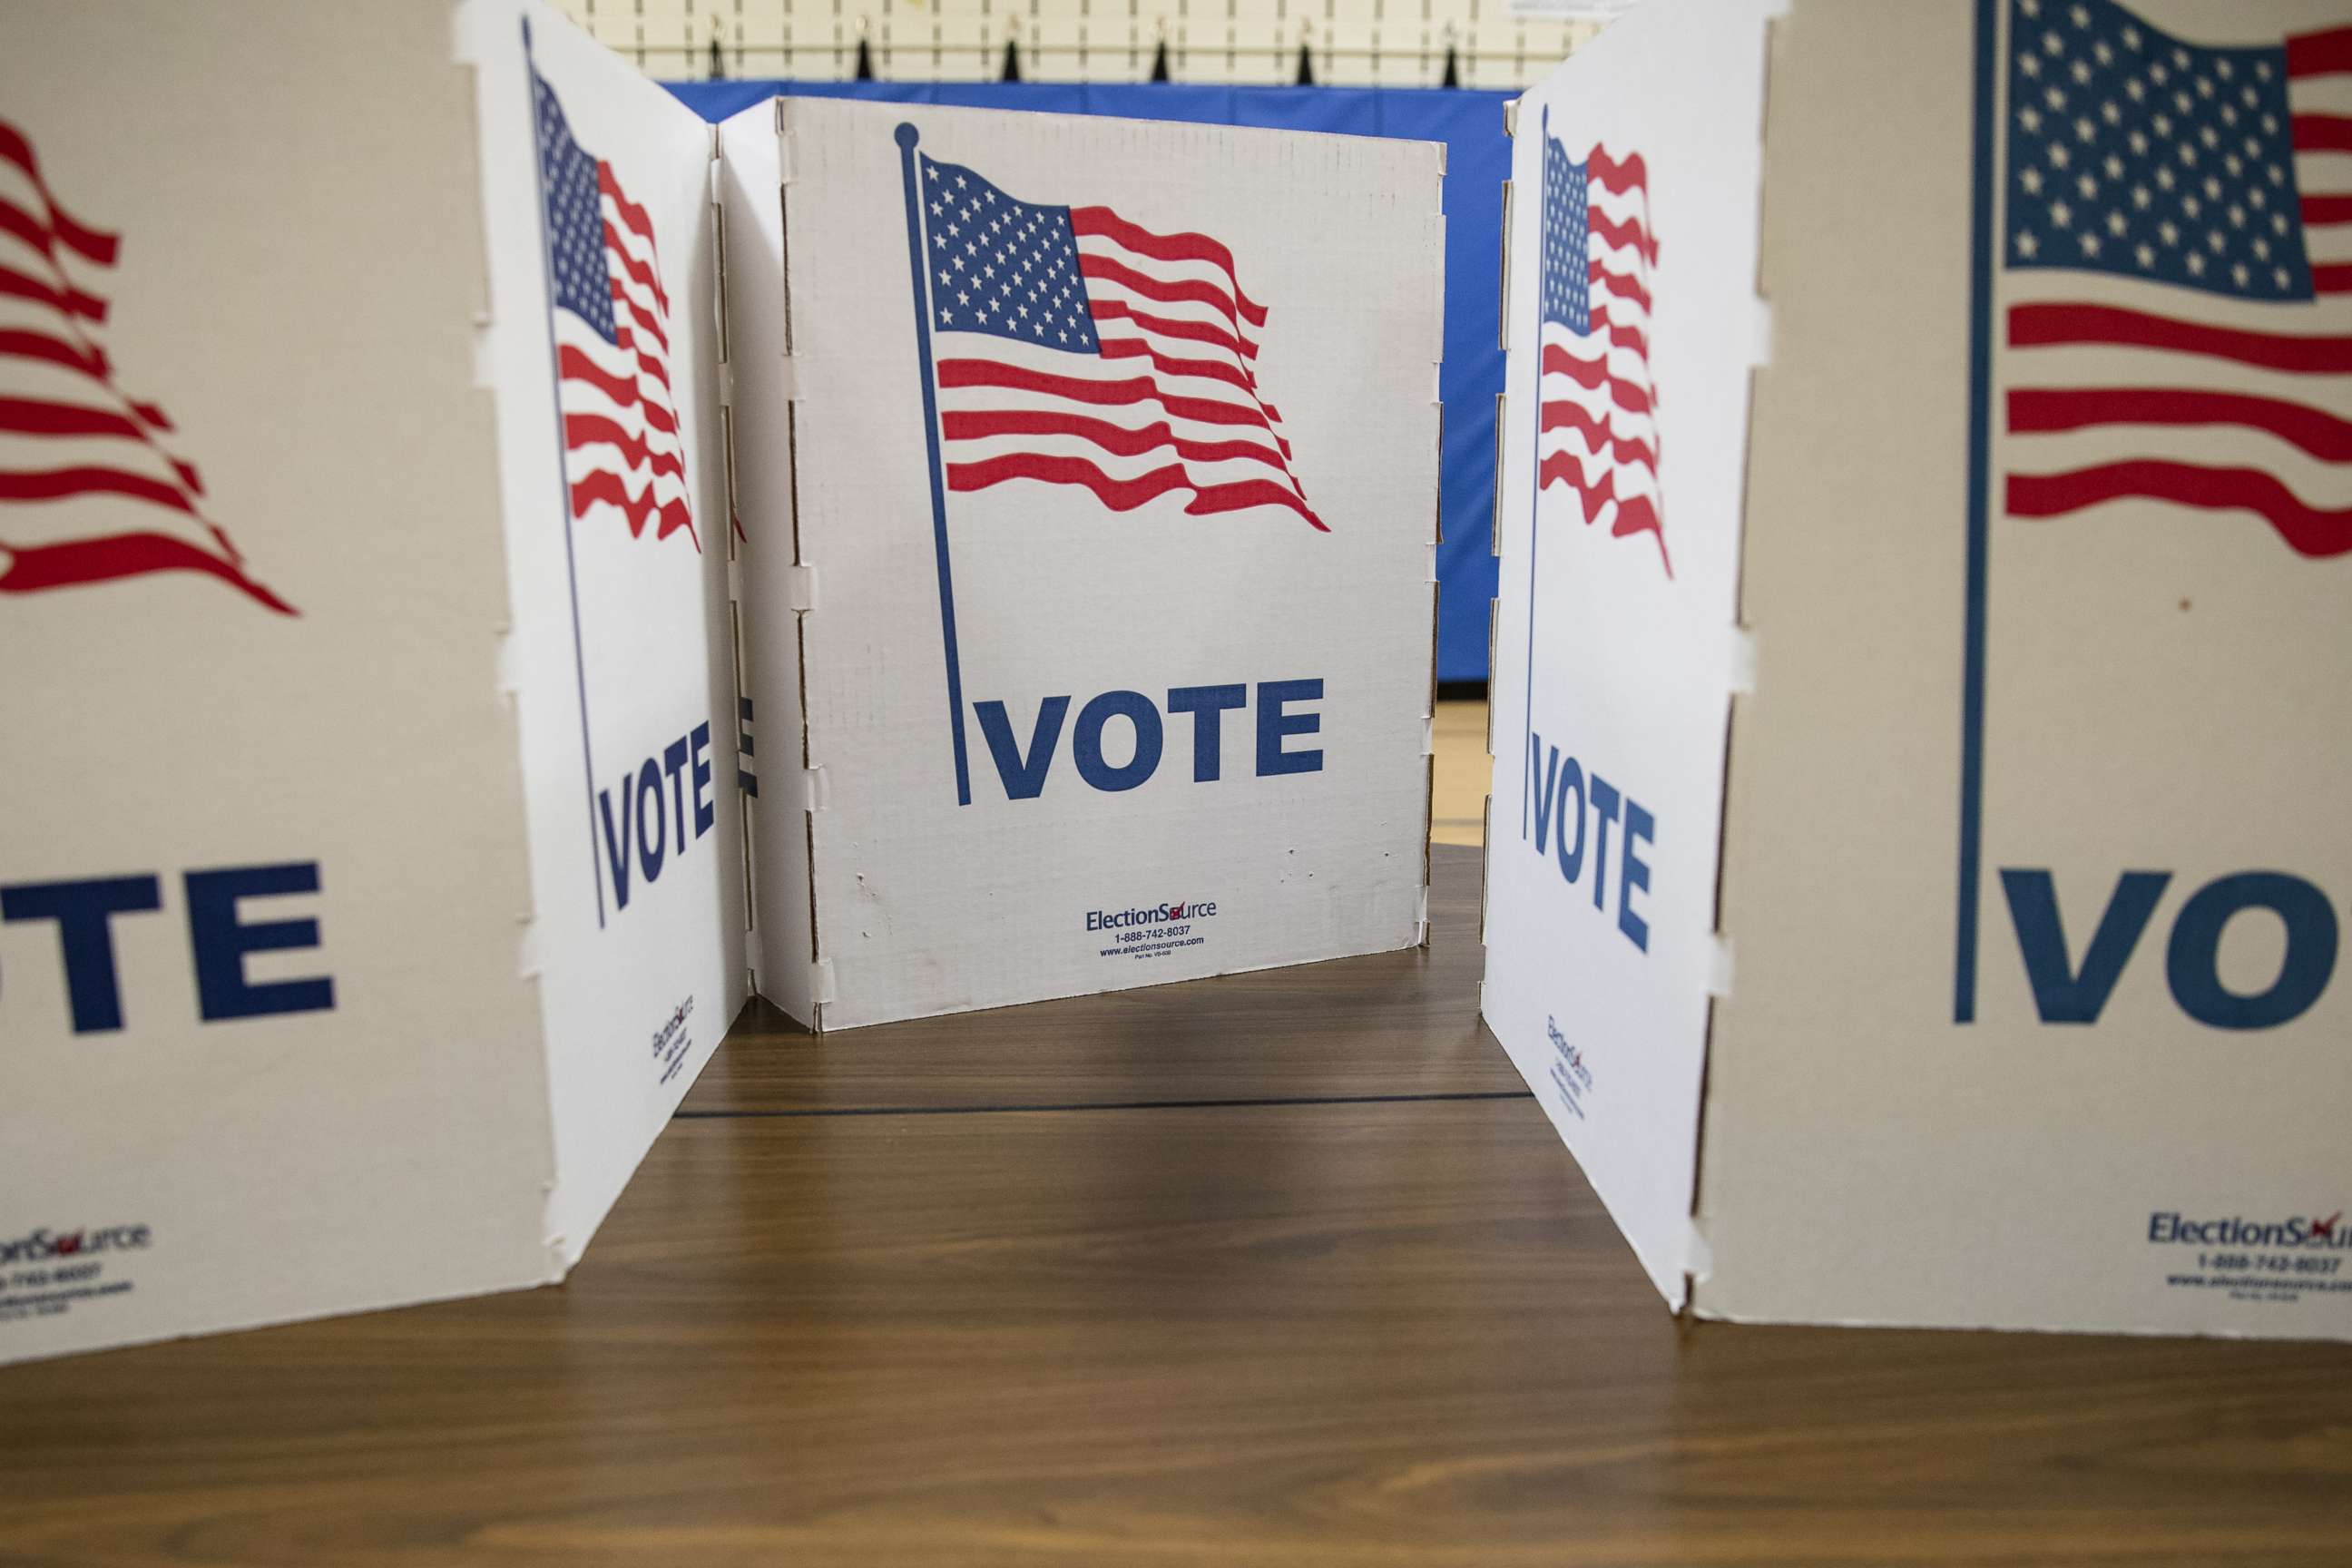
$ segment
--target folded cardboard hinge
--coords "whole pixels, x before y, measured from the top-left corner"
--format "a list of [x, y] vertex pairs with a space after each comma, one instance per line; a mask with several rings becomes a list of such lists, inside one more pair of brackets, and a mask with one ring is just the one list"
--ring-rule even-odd
[[780, 376], [781, 390], [787, 402], [804, 400], [806, 395], [803, 388], [802, 362], [799, 357], [788, 354], [782, 359]]
[[752, 988], [757, 990], [763, 956], [760, 931], [755, 928], [749, 928], [746, 933], [745, 954]]
[[1687, 1276], [1692, 1284], [1703, 1283], [1711, 1279], [1713, 1268], [1711, 1244], [1706, 1233], [1706, 1222], [1701, 1215], [1693, 1215], [1686, 1226], [1684, 1239], [1685, 1254], [1681, 1271]]
[[785, 569], [787, 608], [797, 613], [813, 612], [817, 606], [817, 572], [814, 565], [797, 564]]
[[813, 962], [814, 1001], [821, 1005], [833, 1003], [836, 998], [836, 991], [834, 962], [829, 958], [819, 958]]
[[732, 602], [739, 604], [742, 601], [741, 562], [740, 557], [731, 556], [726, 561], [727, 590], [728, 597]]
[[1735, 952], [1732, 938], [1719, 931], [1710, 938], [1709, 968], [1707, 983], [1707, 994], [1717, 997], [1728, 997], [1732, 994], [1735, 977]]
[[719, 367], [719, 392], [721, 407], [731, 408], [734, 405], [734, 377], [731, 363], [721, 361]]
[[1756, 689], [1758, 650], [1755, 632], [1743, 627], [1734, 627], [1731, 634], [1728, 680], [1729, 690], [1736, 695], [1753, 695]]
[[718, 127], [714, 124], [711, 128], [711, 155], [709, 166], [709, 188], [710, 204], [718, 207], [722, 202], [723, 166], [719, 149]]
[[1430, 926], [1430, 889], [1425, 884], [1419, 890], [1416, 921], [1416, 946], [1426, 942]]
[[538, 977], [542, 972], [543, 961], [541, 936], [541, 922], [533, 919], [525, 919], [518, 942], [517, 961], [519, 978], [529, 980]]
[[802, 770], [802, 808], [811, 813], [824, 811], [829, 804], [829, 786], [826, 771], [822, 765]]

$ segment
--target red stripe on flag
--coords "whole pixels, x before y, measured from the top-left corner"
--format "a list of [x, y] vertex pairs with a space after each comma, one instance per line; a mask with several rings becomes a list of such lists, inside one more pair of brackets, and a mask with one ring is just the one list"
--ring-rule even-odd
[[643, 468], [656, 476], [666, 474], [685, 480], [681, 458], [674, 451], [654, 449], [645, 439], [613, 419], [597, 415], [568, 413], [563, 416], [567, 450], [602, 443], [618, 448], [630, 468]]
[[1572, 430], [1585, 437], [1588, 447], [1597, 455], [1605, 449], [1616, 462], [1628, 466], [1646, 466], [1654, 472], [1658, 464], [1654, 451], [1645, 441], [1617, 436], [1603, 418], [1593, 415], [1573, 402], [1554, 399], [1540, 405], [1540, 430], [1547, 434], [1562, 429]]
[[2140, 347], [2205, 355], [2290, 373], [2338, 374], [2352, 370], [2352, 337], [2270, 333], [2217, 327], [2108, 306], [2072, 302], [2020, 304], [2010, 310], [2008, 339], [2011, 348], [2096, 345]]
[[1605, 380], [1611, 400], [1632, 414], [1647, 414], [1652, 410], [1648, 389], [1609, 374], [1602, 360], [1580, 360], [1554, 342], [1544, 345], [1540, 368], [1543, 374], [1563, 374], [1590, 390], [1599, 389]]
[[1136, 310], [1122, 300], [1089, 300], [1089, 313], [1095, 321], [1129, 320], [1146, 331], [1171, 337], [1233, 349], [1238, 356], [1254, 356], [1255, 350], [1228, 330], [1203, 322], [1182, 321]]
[[700, 550], [688, 509], [680, 499], [656, 503], [653, 498], [651, 483], [633, 494], [618, 473], [601, 468], [574, 481], [570, 491], [573, 517], [583, 517], [595, 503], [609, 504], [623, 512], [632, 537], [641, 537], [647, 521], [658, 518], [656, 542], [684, 529]]
[[1612, 247], [1632, 247], [1654, 266], [1658, 262], [1659, 249], [1656, 242], [1649, 237], [1641, 218], [1630, 218], [1621, 223], [1608, 217], [1596, 207], [1587, 210], [1591, 236]]
[[1645, 336], [1638, 328], [1612, 324], [1610, 321], [1605, 306], [1593, 307], [1590, 312], [1590, 322], [1595, 331], [1606, 326], [1608, 341], [1612, 348], [1630, 349], [1646, 361], [1647, 342]]
[[49, 334], [22, 330], [0, 330], [0, 356], [41, 360], [70, 369], [104, 384], [110, 369], [103, 350], [71, 343]]
[[2262, 396], [2201, 389], [2121, 388], [2013, 389], [2007, 394], [2009, 429], [2015, 434], [2056, 433], [2101, 426], [2138, 425], [2170, 426], [2237, 426], [2269, 432], [2331, 463], [2352, 461], [2352, 423], [2304, 405]]
[[1206, 236], [1190, 233], [1160, 236], [1125, 220], [1105, 206], [1070, 208], [1073, 236], [1105, 237], [1137, 254], [1169, 262], [1202, 261], [1220, 268], [1226, 276], [1244, 318], [1253, 326], [1263, 327], [1267, 315], [1264, 308], [1253, 302], [1240, 288], [1232, 255], [1224, 246]]
[[1253, 440], [1202, 441], [1178, 436], [1165, 421], [1137, 428], [1087, 416], [1034, 410], [954, 411], [942, 414], [942, 435], [947, 440], [974, 440], [1010, 436], [1067, 436], [1083, 439], [1118, 456], [1139, 456], [1154, 449], [1167, 449], [1190, 461], [1206, 462], [1248, 459], [1287, 473], [1281, 457], [1271, 448]]
[[1139, 271], [1112, 258], [1088, 252], [1080, 256], [1080, 272], [1089, 283], [1099, 280], [1112, 283], [1161, 303], [1202, 303], [1218, 310], [1235, 324], [1235, 338], [1244, 357], [1255, 357], [1258, 351], [1256, 343], [1239, 335], [1237, 310], [1230, 293], [1199, 279], [1164, 279]]
[[2352, 27], [2338, 27], [2321, 32], [2289, 37], [2286, 41], [2287, 76], [2292, 79], [2352, 70]]
[[2320, 226], [2352, 222], [2352, 195], [2305, 195], [2301, 201], [2301, 219], [2306, 226]]
[[2290, 116], [2291, 144], [2297, 152], [2352, 152], [2352, 117], [2315, 113], [2300, 113]]
[[996, 387], [1048, 395], [1098, 406], [1159, 402], [1174, 416], [1200, 423], [1267, 427], [1265, 419], [1258, 412], [1223, 402], [1167, 395], [1150, 377], [1113, 381], [1060, 376], [983, 360], [948, 360], [937, 364], [940, 388]]
[[2295, 552], [2309, 558], [2335, 557], [2352, 551], [2352, 510], [2324, 511], [2302, 502], [2273, 475], [2252, 468], [2214, 468], [2158, 459], [2134, 459], [2053, 475], [2009, 475], [2006, 503], [2011, 516], [2046, 519], [2119, 499], [2149, 499], [2203, 510], [2252, 511], [2265, 519]]
[[616, 211], [630, 229], [652, 246], [656, 244], [654, 230], [646, 209], [632, 201], [620, 184], [608, 162], [598, 160], [598, 177], [600, 194], [613, 200]]
[[0, 120], [0, 159], [15, 163], [23, 170], [47, 208], [47, 226], [60, 242], [88, 260], [100, 266], [112, 266], [118, 252], [119, 237], [77, 222], [60, 205], [46, 185], [28, 140], [10, 122]]
[[1228, 363], [1177, 357], [1162, 354], [1140, 337], [1103, 341], [1098, 348], [1101, 359], [1145, 358], [1160, 374], [1217, 380], [1247, 393], [1254, 390], [1252, 383], [1238, 366]]
[[1198, 487], [1182, 467], [1171, 464], [1129, 479], [1116, 479], [1086, 459], [1021, 452], [971, 463], [947, 465], [948, 488], [969, 492], [1022, 478], [1087, 488], [1110, 510], [1130, 510], [1171, 492], [1191, 491], [1193, 498], [1185, 507], [1187, 515], [1209, 515], [1269, 505], [1279, 506], [1297, 513], [1319, 531], [1329, 530], [1293, 492], [1270, 481], [1250, 480]]
[[1606, 284], [1612, 292], [1630, 299], [1646, 312], [1652, 309], [1653, 301], [1650, 291], [1643, 280], [1634, 277], [1612, 271], [1598, 261], [1589, 263], [1588, 275], [1591, 282]]
[[50, 308], [70, 317], [78, 317], [94, 322], [102, 322], [108, 314], [108, 301], [79, 289], [56, 287], [9, 268], [0, 268], [0, 295], [26, 299]]
[[133, 419], [113, 411], [84, 405], [0, 396], [0, 430], [42, 436], [119, 436], [132, 439], [143, 439], [142, 428]]
[[[1596, 520], [1602, 507], [1614, 498], [1613, 473], [1604, 473], [1596, 483], [1586, 483], [1580, 465], [1567, 453], [1556, 453], [1544, 459], [1539, 468], [1538, 490], [1562, 481], [1577, 493], [1588, 525]], [[1666, 574], [1671, 580], [1673, 573], [1660, 516], [1650, 498], [1643, 494], [1620, 501], [1611, 530], [1612, 536], [1621, 538], [1645, 532], [1654, 537]]]
[[2313, 266], [2312, 274], [2315, 291], [2320, 295], [2352, 292], [2352, 264], [2336, 263]]
[[1614, 158], [1602, 147], [1596, 146], [1589, 156], [1588, 166], [1589, 177], [1607, 189], [1621, 194], [1646, 188], [1646, 167], [1643, 156], [1636, 153], [1621, 161]]
[[236, 564], [170, 536], [150, 532], [133, 532], [20, 548], [0, 545], [0, 553], [7, 557], [7, 569], [0, 574], [0, 593], [26, 593], [95, 584], [156, 573], [193, 571], [211, 575], [236, 588], [273, 612], [291, 616], [299, 612], [243, 574]]
[[81, 466], [61, 469], [39, 471], [0, 471], [0, 501], [44, 501], [87, 494], [118, 494], [194, 515], [195, 508], [181, 489], [153, 478], [104, 466]]

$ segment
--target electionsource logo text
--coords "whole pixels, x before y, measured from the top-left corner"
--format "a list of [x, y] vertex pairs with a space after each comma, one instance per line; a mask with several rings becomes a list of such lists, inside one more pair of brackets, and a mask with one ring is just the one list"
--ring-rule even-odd
[[46, 1228], [37, 1229], [26, 1237], [0, 1240], [0, 1265], [39, 1261], [105, 1252], [143, 1249], [152, 1244], [152, 1229], [146, 1225], [122, 1225], [55, 1233]]
[[1086, 930], [1091, 931], [1156, 925], [1167, 922], [1213, 918], [1218, 910], [1214, 900], [1174, 900], [1152, 906], [1111, 910], [1097, 910], [1088, 911], [1086, 917]]
[[2149, 1243], [2258, 1247], [2307, 1247], [2352, 1248], [2352, 1227], [2340, 1210], [2324, 1218], [2316, 1215], [2258, 1222], [2240, 1216], [2191, 1219], [2171, 1210], [2151, 1214], [2147, 1236]]

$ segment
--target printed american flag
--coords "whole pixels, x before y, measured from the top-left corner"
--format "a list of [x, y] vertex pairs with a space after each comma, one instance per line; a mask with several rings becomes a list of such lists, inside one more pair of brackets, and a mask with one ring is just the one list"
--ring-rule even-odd
[[1673, 574], [1664, 532], [1656, 400], [1649, 363], [1653, 270], [1660, 252], [1649, 218], [1645, 165], [1638, 153], [1619, 160], [1597, 145], [1585, 163], [1571, 161], [1561, 141], [1544, 133], [1538, 474], [1539, 493], [1558, 482], [1570, 489], [1588, 525], [1606, 521], [1613, 537], [1646, 534], [1654, 540], [1668, 577]]
[[0, 594], [19, 594], [129, 579], [157, 573], [196, 572], [214, 577], [270, 610], [292, 616], [293, 608], [250, 576], [228, 534], [206, 517], [201, 476], [172, 443], [173, 423], [161, 406], [123, 391], [100, 334], [113, 307], [108, 290], [121, 247], [121, 237], [77, 220], [52, 194], [28, 135], [0, 121]]
[[[2352, 28], [2212, 46], [2177, 39], [2112, 0], [2011, 0], [2006, 71], [2002, 353], [1995, 380], [2006, 408], [2008, 515], [2047, 520], [2129, 497], [2206, 511], [2255, 513], [2307, 558], [2352, 551], [2347, 374], [2352, 371]], [[2226, 26], [2231, 9], [2207, 12]]]
[[1206, 235], [1151, 232], [1104, 206], [1052, 206], [1017, 201], [969, 168], [924, 156], [919, 161], [945, 478], [949, 490], [970, 491], [1024, 479], [1087, 488], [1107, 508], [1125, 512], [1169, 493], [1187, 495], [1186, 513], [1200, 515], [1278, 506], [1325, 531], [1303, 492], [1277, 409], [1262, 396], [1255, 368], [1267, 312], [1242, 289], [1229, 248]]
[[586, 153], [574, 139], [554, 89], [533, 69], [532, 87], [546, 216], [570, 510], [575, 520], [604, 505], [620, 511], [633, 537], [642, 537], [650, 522], [656, 541], [682, 532], [700, 551], [689, 505], [677, 412], [667, 368], [670, 316], [649, 215], [631, 200], [609, 163]]

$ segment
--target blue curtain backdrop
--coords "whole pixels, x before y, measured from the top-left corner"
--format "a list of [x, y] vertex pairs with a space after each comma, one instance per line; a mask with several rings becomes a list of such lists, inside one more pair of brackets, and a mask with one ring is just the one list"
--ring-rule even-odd
[[1497, 347], [1501, 189], [1509, 174], [1509, 143], [1503, 132], [1504, 92], [1465, 89], [1220, 87], [1178, 84], [944, 83], [743, 80], [668, 84], [672, 92], [707, 119], [719, 121], [778, 94], [863, 98], [881, 100], [1241, 125], [1442, 142], [1448, 148], [1443, 195], [1447, 223], [1442, 480], [1438, 676], [1445, 681], [1484, 681], [1487, 676], [1488, 605], [1496, 591], [1496, 564], [1489, 552], [1495, 455], [1495, 401], [1503, 385], [1503, 355]]

